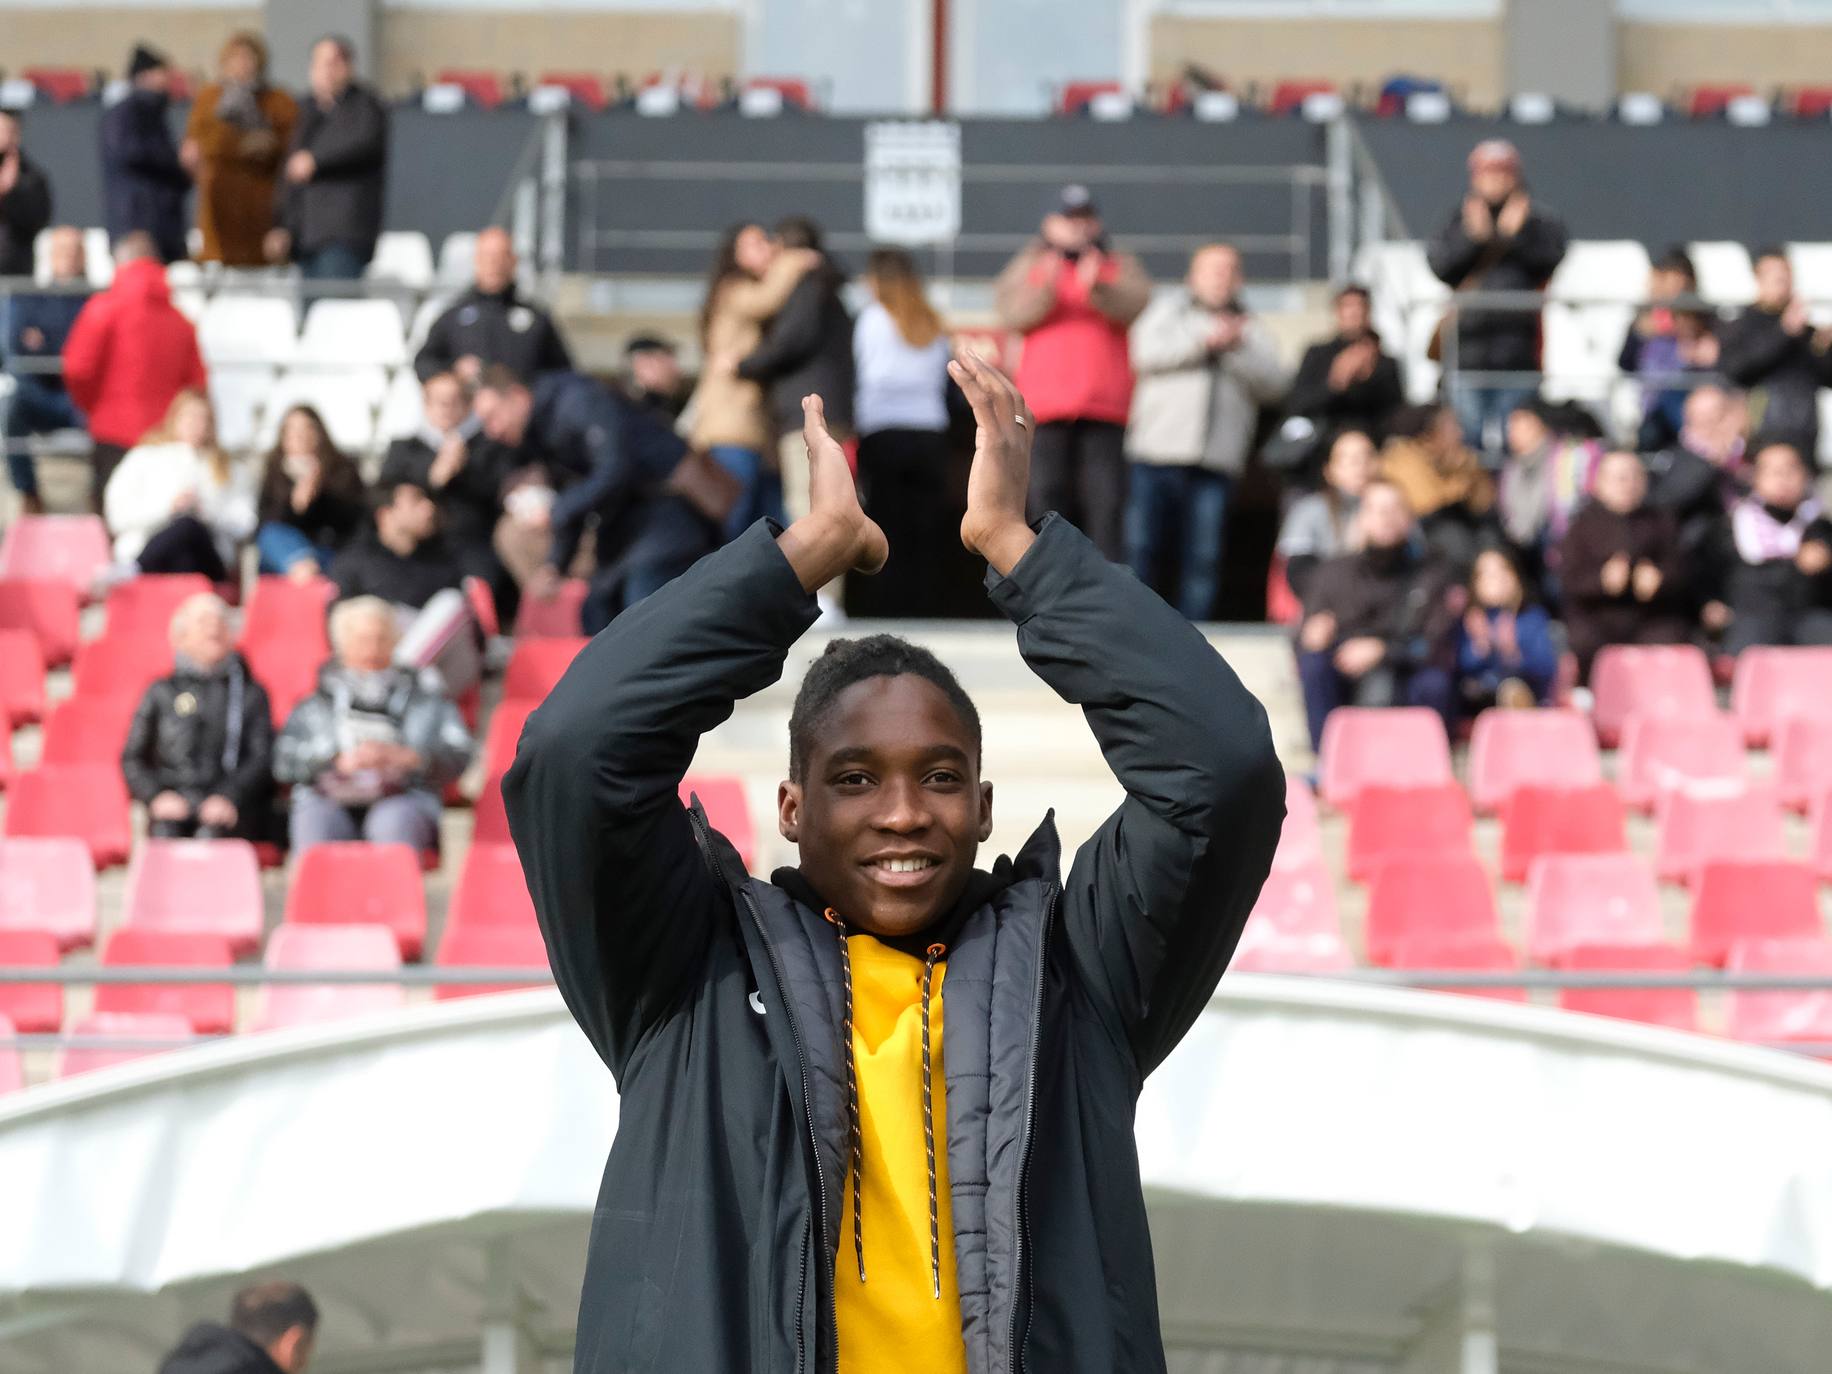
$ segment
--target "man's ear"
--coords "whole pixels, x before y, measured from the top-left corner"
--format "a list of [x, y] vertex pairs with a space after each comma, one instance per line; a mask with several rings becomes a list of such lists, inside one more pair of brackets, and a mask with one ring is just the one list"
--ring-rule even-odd
[[282, 1370], [290, 1374], [303, 1374], [311, 1357], [312, 1335], [304, 1325], [295, 1325], [278, 1337], [267, 1349], [270, 1359]]
[[989, 840], [993, 826], [993, 785], [989, 782], [982, 782], [980, 786], [980, 814], [978, 834], [979, 841], [983, 843]]
[[803, 796], [802, 786], [791, 780], [785, 780], [779, 785], [778, 802], [778, 820], [779, 832], [785, 840], [793, 844], [799, 843], [800, 812]]

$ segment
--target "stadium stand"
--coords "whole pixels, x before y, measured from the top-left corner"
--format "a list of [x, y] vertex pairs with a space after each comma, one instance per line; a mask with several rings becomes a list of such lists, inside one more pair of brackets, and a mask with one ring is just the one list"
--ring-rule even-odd
[[1367, 881], [1388, 860], [1399, 855], [1414, 854], [1457, 856], [1472, 852], [1472, 814], [1467, 796], [1458, 784], [1448, 783], [1435, 786], [1398, 787], [1370, 784], [1359, 789], [1350, 814], [1347, 871], [1351, 881]]
[[1501, 874], [1509, 882], [1524, 882], [1534, 861], [1547, 855], [1613, 853], [1627, 850], [1626, 818], [1622, 800], [1610, 785], [1601, 783], [1590, 787], [1569, 789], [1528, 786], [1518, 789], [1502, 810]]
[[419, 857], [406, 845], [343, 842], [315, 845], [299, 857], [289, 889], [283, 922], [290, 926], [308, 928], [323, 925], [356, 925], [388, 929], [396, 940], [400, 960], [418, 960], [426, 939], [427, 917]]
[[258, 859], [250, 842], [232, 839], [188, 840], [146, 839], [135, 852], [127, 877], [123, 921], [129, 929], [214, 936], [227, 942], [237, 957], [251, 953], [259, 946], [265, 927]]
[[168, 634], [173, 615], [181, 604], [192, 596], [216, 590], [210, 580], [200, 574], [140, 575], [112, 587], [104, 599], [104, 637], [110, 639], [164, 639]]
[[[357, 924], [313, 925], [282, 923], [269, 937], [264, 958], [266, 967], [276, 970], [380, 971], [399, 968], [401, 962], [396, 933], [386, 926]], [[251, 1029], [272, 1030], [313, 1024], [399, 1008], [405, 1000], [398, 984], [310, 984], [290, 983], [270, 985], [265, 991], [262, 1006]]]
[[[0, 983], [0, 1012], [20, 1032], [50, 1032], [62, 1025], [64, 1004], [63, 989], [60, 984]], [[51, 968], [59, 963], [58, 941], [48, 934], [37, 930], [0, 929], [0, 965], [20, 969]]]
[[[1457, 947], [1474, 948], [1501, 938], [1491, 882], [1474, 855], [1398, 855], [1386, 862], [1374, 876], [1369, 891], [1365, 928], [1366, 957], [1373, 963], [1391, 967], [1463, 967], [1437, 964], [1427, 951]], [[1401, 952], [1426, 962], [1402, 965]]]
[[9, 837], [76, 837], [84, 842], [97, 869], [124, 865], [132, 847], [128, 796], [117, 762], [112, 766], [90, 764], [72, 765], [45, 765], [16, 775], [8, 789], [4, 833]]
[[1237, 949], [1232, 968], [1249, 972], [1326, 973], [1349, 969], [1353, 961], [1342, 934], [1333, 878], [1318, 860], [1305, 865], [1276, 868], [1263, 887]]
[[6, 1016], [0, 1014], [0, 1096], [20, 1091], [26, 1086], [26, 1080], [22, 1055], [13, 1047], [12, 1040], [18, 1030]]
[[1659, 894], [1654, 874], [1644, 858], [1627, 852], [1596, 854], [1549, 854], [1534, 860], [1529, 875], [1526, 916], [1527, 952], [1534, 961], [1550, 966], [1567, 966], [1578, 950], [1591, 946], [1631, 947], [1657, 943], [1664, 937]]
[[0, 627], [32, 632], [47, 668], [70, 663], [80, 640], [80, 607], [77, 593], [68, 583], [40, 578], [0, 578]]
[[504, 702], [537, 703], [549, 693], [587, 641], [583, 638], [555, 638], [518, 639], [504, 671], [502, 692]]
[[479, 926], [513, 926], [528, 930], [536, 929], [536, 918], [517, 854], [510, 845], [498, 844], [474, 844], [466, 854], [447, 915], [447, 932]]
[[137, 694], [98, 694], [70, 697], [58, 702], [53, 708], [42, 732], [40, 762], [48, 764], [81, 764], [118, 767], [133, 718], [141, 697]]
[[1496, 814], [1521, 787], [1587, 788], [1603, 780], [1593, 725], [1580, 711], [1548, 709], [1527, 712], [1490, 709], [1480, 714], [1474, 724], [1467, 752], [1471, 800], [1478, 814]]
[[[181, 1016], [197, 1034], [227, 1034], [235, 1028], [234, 989], [227, 984], [109, 983], [97, 986], [95, 997], [96, 1012], [171, 1014]], [[219, 935], [130, 926], [114, 931], [102, 949], [101, 965], [108, 968], [144, 966], [197, 967], [228, 967], [235, 961], [229, 940]]]
[[100, 517], [90, 515], [45, 515], [16, 517], [0, 538], [0, 582], [56, 582], [66, 584], [80, 598], [88, 598], [99, 574], [112, 560], [108, 538]]
[[53, 1076], [61, 1079], [116, 1066], [181, 1047], [194, 1037], [184, 1016], [170, 1013], [132, 1012], [94, 1012], [76, 1020], [70, 1028], [71, 1037], [90, 1037], [163, 1042], [161, 1046], [69, 1046], [60, 1051]]
[[0, 839], [0, 931], [23, 931], [50, 936], [64, 952], [91, 944], [94, 938], [96, 926], [95, 870], [90, 854], [82, 841], [67, 837], [11, 837]]
[[[446, 968], [525, 968], [544, 971], [548, 968], [544, 939], [534, 924], [473, 922], [451, 927], [440, 943], [434, 959], [435, 966]], [[516, 990], [532, 984], [436, 984], [434, 996], [439, 1000]]]
[[1433, 786], [1452, 781], [1450, 753], [1442, 718], [1425, 708], [1345, 708], [1335, 711], [1327, 721], [1320, 749], [1321, 797], [1339, 811], [1351, 808], [1361, 787], [1375, 783], [1393, 786]]
[[1609, 646], [1599, 654], [1591, 676], [1595, 702], [1592, 714], [1599, 741], [1606, 749], [1617, 746], [1630, 715], [1661, 716], [1694, 716], [1714, 714], [1717, 708], [1709, 664], [1702, 650], [1690, 645], [1670, 646]]
[[1745, 742], [1754, 749], [1768, 745], [1786, 720], [1795, 717], [1832, 718], [1832, 697], [1828, 696], [1828, 684], [1832, 682], [1832, 648], [1752, 646], [1737, 656], [1730, 707], [1743, 727]]
[[[1728, 1034], [1738, 1039], [1770, 1043], [1793, 1041], [1832, 1043], [1832, 992], [1822, 989], [1789, 991], [1734, 990], [1730, 993], [1727, 1020]], [[1832, 943], [1818, 935], [1795, 938], [1755, 938], [1738, 941], [1730, 947], [1726, 966], [1733, 972], [1832, 975]]]
[[1287, 774], [1286, 813], [1274, 859], [1274, 869], [1307, 868], [1320, 862], [1322, 857], [1320, 823], [1315, 796], [1305, 779]]
[[[1562, 988], [1558, 1005], [1566, 1010], [1611, 1017], [1684, 1031], [1698, 1030], [1698, 994], [1692, 988]], [[1680, 947], [1662, 943], [1637, 944], [1581, 944], [1570, 949], [1563, 966], [1571, 970], [1643, 971], [1653, 973], [1680, 973], [1691, 969], [1690, 954]]]
[[0, 715], [14, 727], [37, 722], [43, 715], [45, 704], [45, 659], [37, 635], [29, 629], [0, 628]]
[[1785, 861], [1744, 861], [1716, 860], [1700, 866], [1691, 913], [1691, 947], [1695, 962], [1722, 966], [1738, 941], [1807, 938], [1822, 935], [1823, 927], [1818, 908], [1815, 874], [1807, 865]]
[[1706, 790], [1682, 787], [1662, 795], [1658, 807], [1657, 874], [1662, 880], [1691, 883], [1705, 863], [1720, 859], [1754, 861], [1778, 860], [1786, 858], [1784, 819], [1778, 792], [1771, 783], [1746, 783], [1740, 786]]
[[1616, 784], [1625, 804], [1635, 810], [1650, 812], [1664, 795], [1680, 787], [1734, 788], [1745, 778], [1745, 757], [1737, 723], [1727, 715], [1667, 716], [1636, 713], [1629, 715], [1624, 728]]
[[1832, 787], [1832, 718], [1793, 717], [1782, 721], [1771, 750], [1775, 778], [1783, 803], [1794, 811], [1806, 811], [1816, 798]]

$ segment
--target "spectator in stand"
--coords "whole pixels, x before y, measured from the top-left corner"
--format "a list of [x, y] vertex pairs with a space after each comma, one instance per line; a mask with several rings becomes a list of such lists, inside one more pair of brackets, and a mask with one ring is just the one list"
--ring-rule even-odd
[[1125, 427], [1130, 416], [1133, 384], [1127, 332], [1151, 300], [1151, 282], [1134, 256], [1112, 249], [1094, 200], [1085, 186], [1069, 185], [1043, 219], [1039, 236], [1026, 245], [1000, 274], [995, 287], [995, 306], [1001, 326], [1025, 335], [1016, 381], [1038, 421], [1033, 445], [1030, 507], [1033, 520], [1054, 509], [1083, 530], [1110, 561], [1124, 559], [1123, 513], [1126, 507]]
[[[1455, 291], [1541, 291], [1566, 253], [1566, 228], [1553, 212], [1534, 202], [1522, 177], [1519, 151], [1508, 141], [1494, 138], [1478, 145], [1469, 155], [1469, 187], [1458, 208], [1428, 247], [1428, 260], [1434, 274]], [[1538, 311], [1468, 308], [1447, 317], [1440, 331], [1444, 363], [1455, 370], [1449, 379], [1450, 398], [1471, 448], [1499, 447], [1499, 435], [1492, 442], [1488, 430], [1501, 428], [1509, 414], [1538, 387], [1523, 379], [1466, 380], [1462, 373], [1538, 373], [1540, 369], [1540, 323]]]
[[1633, 452], [1613, 451], [1605, 454], [1597, 466], [1592, 498], [1573, 519], [1561, 545], [1560, 564], [1563, 607], [1570, 646], [1578, 661], [1580, 681], [1587, 682], [1596, 653], [1609, 644], [1667, 644], [1684, 642], [1690, 634], [1689, 594], [1673, 516], [1647, 502], [1648, 481], [1644, 466]]
[[1647, 456], [1650, 479], [1650, 503], [1675, 515], [1683, 557], [1690, 566], [1710, 549], [1730, 507], [1748, 491], [1745, 452], [1748, 429], [1748, 405], [1742, 394], [1709, 384], [1692, 389], [1686, 399], [1677, 443]]
[[893, 248], [873, 252], [864, 277], [873, 300], [858, 315], [853, 344], [858, 387], [854, 412], [859, 435], [858, 476], [862, 506], [888, 537], [893, 556], [877, 576], [847, 579], [847, 609], [850, 614], [875, 617], [910, 617], [932, 612], [943, 560], [958, 537], [958, 522], [951, 518], [945, 491], [949, 420], [947, 407], [949, 344], [943, 321], [928, 300], [916, 264], [908, 252]]
[[208, 381], [192, 323], [173, 306], [156, 246], [149, 235], [137, 232], [126, 235], [114, 248], [116, 270], [111, 286], [88, 299], [72, 327], [63, 352], [63, 376], [70, 397], [87, 416], [93, 445], [92, 506], [99, 510], [111, 475], [125, 453], [165, 417], [181, 391], [205, 392]]
[[219, 55], [219, 81], [200, 90], [192, 107], [179, 159], [198, 183], [197, 224], [203, 243], [198, 259], [234, 267], [259, 267], [265, 264], [265, 241], [274, 227], [274, 204], [279, 172], [298, 119], [298, 107], [292, 96], [267, 82], [268, 51], [261, 37], [249, 31], [232, 34]]
[[431, 682], [395, 661], [399, 638], [393, 606], [379, 596], [364, 595], [335, 604], [329, 617], [333, 659], [321, 672], [317, 691], [296, 706], [277, 741], [275, 773], [280, 782], [293, 784], [290, 839], [295, 854], [325, 842], [364, 840], [373, 843], [401, 843], [426, 853], [437, 848], [442, 789], [468, 766], [473, 744], [457, 708]]
[[201, 593], [180, 604], [169, 627], [174, 654], [174, 672], [149, 685], [132, 719], [121, 765], [131, 795], [147, 807], [148, 833], [152, 838], [266, 838], [272, 793], [273, 726], [268, 696], [236, 649], [228, 606], [214, 594]]
[[276, 443], [265, 459], [258, 502], [259, 523], [255, 538], [261, 574], [283, 574], [301, 582], [322, 576], [337, 552], [355, 537], [367, 516], [364, 484], [355, 463], [333, 443], [317, 410], [301, 403], [290, 408], [282, 418]]
[[170, 72], [166, 57], [145, 45], [135, 46], [128, 65], [129, 93], [103, 114], [100, 124], [102, 171], [107, 225], [112, 243], [118, 248], [127, 236], [138, 231], [150, 235], [161, 261], [169, 263], [187, 258], [185, 201], [192, 185], [168, 123]]
[[418, 431], [390, 442], [377, 484], [385, 490], [408, 483], [429, 491], [438, 510], [440, 531], [462, 571], [488, 582], [500, 607], [513, 598], [515, 589], [491, 543], [502, 512], [502, 495], [513, 458], [507, 450], [483, 436], [471, 410], [471, 398], [455, 373], [436, 373], [422, 384], [423, 420]]
[[387, 111], [373, 90], [353, 79], [355, 48], [348, 38], [327, 35], [312, 46], [308, 78], [308, 97], [300, 112], [283, 168], [275, 215], [276, 227], [268, 233], [264, 254], [270, 262], [297, 261], [307, 280], [352, 280], [360, 278], [372, 257], [381, 230], [389, 128]]
[[690, 442], [707, 452], [739, 482], [740, 494], [724, 527], [725, 538], [733, 538], [762, 515], [780, 512], [780, 474], [776, 471], [776, 424], [762, 384], [738, 375], [737, 363], [754, 352], [762, 340], [764, 327], [784, 306], [804, 276], [826, 260], [813, 248], [786, 249], [757, 224], [745, 223], [728, 228], [715, 257], [700, 315], [700, 341], [704, 368], [691, 405]]
[[202, 1321], [191, 1326], [160, 1366], [157, 1374], [305, 1374], [312, 1355], [319, 1314], [309, 1294], [297, 1284], [274, 1279], [244, 1288], [235, 1295], [228, 1327]]
[[1756, 298], [1753, 304], [1719, 329], [1719, 368], [1732, 382], [1748, 391], [1754, 426], [1763, 433], [1793, 444], [1810, 459], [1815, 455], [1818, 435], [1817, 392], [1832, 379], [1832, 330], [1811, 328], [1806, 304], [1795, 295], [1792, 268], [1781, 247], [1764, 248], [1755, 259]]
[[376, 596], [408, 610], [421, 610], [441, 591], [460, 588], [465, 573], [440, 532], [438, 507], [426, 486], [407, 480], [379, 484], [372, 496], [370, 526], [332, 559], [328, 574], [337, 587], [339, 600]]
[[1426, 405], [1403, 409], [1391, 422], [1391, 437], [1382, 451], [1382, 476], [1400, 489], [1428, 542], [1438, 549], [1459, 577], [1472, 563], [1480, 535], [1492, 524], [1495, 501], [1495, 484], [1476, 453], [1467, 446], [1456, 415], [1446, 406]]
[[24, 277], [33, 275], [36, 235], [51, 224], [52, 196], [49, 181], [40, 167], [23, 153], [20, 120], [12, 111], [0, 110], [0, 277]]
[[639, 334], [626, 341], [624, 386], [629, 399], [661, 422], [673, 426], [681, 419], [687, 399], [683, 386], [684, 379], [675, 344], [659, 335]]
[[1697, 307], [1697, 276], [1689, 255], [1679, 246], [1667, 249], [1652, 265], [1648, 288], [1649, 306], [1638, 314], [1625, 338], [1618, 361], [1619, 369], [1640, 379], [1643, 395], [1643, 414], [1636, 445], [1643, 451], [1657, 450], [1673, 442], [1681, 429], [1688, 388], [1672, 383], [1688, 374], [1706, 373], [1715, 369], [1719, 360], [1719, 347], [1710, 315]]
[[523, 586], [528, 595], [552, 597], [579, 548], [589, 516], [596, 515], [596, 570], [581, 615], [586, 633], [596, 633], [615, 615], [655, 591], [717, 545], [720, 528], [737, 496], [737, 485], [723, 468], [617, 394], [577, 373], [550, 373], [526, 382], [501, 367], [488, 370], [475, 398], [475, 414], [488, 438], [516, 449], [522, 462], [544, 466], [561, 488], [540, 520], [551, 530], [551, 543], [542, 569]]
[[1386, 422], [1405, 403], [1398, 362], [1382, 350], [1381, 341], [1371, 326], [1371, 300], [1367, 288], [1352, 284], [1339, 289], [1334, 298], [1336, 334], [1307, 348], [1286, 397], [1286, 414], [1311, 421], [1319, 450], [1337, 430], [1354, 429], [1376, 438], [1384, 437]]
[[1467, 719], [1492, 706], [1519, 710], [1550, 703], [1557, 676], [1559, 652], [1546, 609], [1529, 601], [1518, 569], [1507, 551], [1491, 546], [1477, 555], [1468, 587], [1469, 605], [1458, 628], [1456, 658], [1456, 703], [1459, 714]]
[[473, 284], [437, 317], [414, 361], [415, 371], [423, 382], [440, 373], [454, 373], [465, 386], [475, 386], [487, 366], [504, 365], [524, 376], [572, 369], [572, 359], [564, 340], [549, 311], [521, 294], [516, 281], [518, 262], [509, 231], [492, 226], [479, 232], [474, 249]]
[[854, 433], [852, 409], [856, 384], [853, 355], [853, 321], [842, 297], [845, 275], [825, 252], [818, 224], [798, 215], [779, 222], [774, 236], [780, 251], [806, 250], [821, 255], [798, 279], [782, 307], [765, 326], [760, 343], [733, 366], [737, 378], [764, 386], [778, 436], [779, 469], [788, 519], [797, 519], [808, 511], [808, 466], [802, 438], [802, 398], [812, 393], [824, 399], [830, 431], [843, 441]]
[[257, 521], [257, 479], [250, 465], [236, 462], [217, 444], [213, 410], [206, 394], [186, 389], [174, 399], [163, 424], [127, 454], [111, 476], [104, 497], [104, 512], [120, 574], [201, 573], [215, 583], [229, 581], [239, 545], [254, 533]]
[[1717, 562], [1718, 594], [1704, 609], [1706, 628], [1723, 634], [1723, 649], [1733, 655], [1751, 646], [1832, 646], [1832, 526], [1813, 494], [1808, 464], [1798, 449], [1787, 441], [1762, 441], [1757, 444], [1750, 493], [1735, 504], [1722, 531]]
[[51, 231], [48, 252], [52, 292], [0, 296], [0, 347], [14, 384], [10, 398], [0, 399], [8, 470], [25, 514], [43, 514], [34, 461], [26, 443], [30, 436], [69, 429], [86, 430], [86, 419], [71, 399], [60, 371], [25, 371], [24, 363], [52, 363], [62, 352], [77, 317], [88, 298], [82, 230], [63, 226]]
[[1370, 435], [1358, 429], [1342, 429], [1334, 437], [1324, 466], [1322, 489], [1299, 498], [1288, 511], [1279, 534], [1277, 551], [1285, 560], [1286, 581], [1296, 598], [1303, 599], [1320, 564], [1359, 550], [1359, 507], [1362, 495], [1378, 468], [1378, 454]]
[[1131, 326], [1131, 362], [1138, 375], [1125, 442], [1130, 463], [1124, 525], [1125, 556], [1134, 573], [1193, 621], [1212, 618], [1219, 589], [1229, 495], [1251, 455], [1261, 410], [1282, 398], [1288, 378], [1271, 337], [1241, 304], [1242, 269], [1239, 254], [1231, 245], [1216, 243], [1198, 249], [1191, 259], [1184, 291], [1160, 295]]
[[1559, 431], [1556, 412], [1534, 399], [1516, 408], [1507, 419], [1508, 456], [1499, 480], [1499, 510], [1502, 530], [1545, 595], [1556, 600], [1558, 551], [1572, 518], [1590, 491], [1603, 446], [1599, 441], [1581, 438]]
[[1452, 687], [1447, 659], [1452, 618], [1448, 595], [1453, 580], [1441, 558], [1420, 548], [1403, 491], [1389, 480], [1375, 477], [1363, 491], [1358, 519], [1361, 549], [1321, 564], [1312, 580], [1298, 637], [1298, 665], [1313, 746], [1320, 747], [1324, 721], [1337, 705], [1380, 706], [1401, 705], [1426, 706], [1449, 718]]

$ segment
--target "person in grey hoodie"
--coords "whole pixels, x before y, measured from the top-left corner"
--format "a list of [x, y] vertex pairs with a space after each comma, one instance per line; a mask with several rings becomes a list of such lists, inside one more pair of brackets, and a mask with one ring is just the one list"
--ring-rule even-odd
[[1126, 560], [1136, 574], [1193, 621], [1212, 617], [1219, 587], [1229, 495], [1251, 453], [1260, 410], [1282, 398], [1288, 379], [1270, 334], [1240, 304], [1241, 256], [1231, 245], [1216, 243], [1201, 248], [1193, 255], [1184, 289], [1155, 299], [1131, 327], [1131, 357], [1137, 377], [1126, 440], [1130, 471], [1124, 530]]

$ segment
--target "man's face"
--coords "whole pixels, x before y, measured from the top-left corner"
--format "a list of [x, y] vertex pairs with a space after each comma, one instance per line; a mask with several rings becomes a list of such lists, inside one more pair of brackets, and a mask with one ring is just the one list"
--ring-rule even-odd
[[1334, 307], [1335, 319], [1338, 334], [1352, 338], [1359, 338], [1368, 332], [1370, 316], [1368, 298], [1359, 291], [1350, 291], [1337, 296]]
[[1796, 508], [1807, 496], [1808, 482], [1805, 466], [1799, 455], [1791, 446], [1777, 444], [1764, 447], [1756, 456], [1751, 492], [1763, 504], [1789, 510]]
[[61, 226], [52, 230], [49, 242], [49, 263], [53, 279], [59, 281], [79, 280], [86, 274], [86, 259], [82, 231], [74, 226]]
[[748, 225], [740, 231], [734, 243], [734, 258], [738, 266], [745, 272], [753, 276], [761, 276], [774, 261], [781, 248], [768, 233], [757, 225]]
[[396, 629], [392, 615], [364, 615], [343, 624], [339, 656], [345, 666], [357, 672], [377, 672], [388, 668], [392, 661], [397, 639]]
[[801, 782], [786, 781], [779, 790], [779, 827], [784, 837], [798, 846], [803, 873], [851, 927], [887, 937], [920, 931], [949, 909], [966, 886], [979, 845], [991, 835], [992, 787], [979, 779], [974, 740], [945, 693], [924, 678], [906, 674], [857, 682], [839, 695], [822, 721]]
[[1364, 492], [1358, 514], [1364, 546], [1379, 549], [1397, 548], [1407, 543], [1412, 531], [1412, 516], [1405, 499], [1397, 489], [1385, 483], [1375, 483]]
[[7, 156], [20, 146], [20, 134], [18, 121], [10, 114], [0, 112], [0, 158]]
[[1607, 454], [1600, 465], [1594, 483], [1594, 496], [1606, 509], [1621, 515], [1631, 514], [1643, 504], [1647, 489], [1647, 474], [1639, 458], [1631, 453], [1618, 452]]
[[1506, 434], [1509, 451], [1516, 456], [1523, 456], [1537, 452], [1547, 441], [1551, 433], [1542, 417], [1531, 409], [1522, 407], [1509, 413], [1506, 426]]
[[1102, 223], [1095, 215], [1085, 213], [1065, 214], [1057, 212], [1047, 215], [1042, 224], [1042, 236], [1049, 246], [1058, 250], [1078, 253], [1092, 246], [1101, 237]]
[[1791, 266], [1786, 258], [1778, 255], [1761, 257], [1754, 265], [1757, 304], [1772, 310], [1783, 309], [1793, 297], [1794, 289]]
[[350, 83], [352, 70], [339, 44], [326, 40], [315, 45], [311, 53], [308, 77], [311, 92], [318, 100], [326, 102], [334, 101], [341, 96]]
[[172, 636], [174, 651], [206, 670], [225, 660], [233, 646], [233, 637], [227, 616], [215, 607], [201, 607], [187, 612]]
[[478, 289], [485, 294], [495, 294], [506, 290], [514, 280], [516, 268], [516, 257], [510, 236], [506, 231], [499, 228], [490, 228], [479, 233], [474, 250], [474, 280]]
[[489, 388], [478, 391], [474, 403], [474, 412], [485, 435], [492, 440], [513, 447], [523, 442], [531, 409], [531, 395], [525, 387], [512, 387], [500, 390]]
[[169, 91], [170, 81], [170, 74], [168, 69], [162, 66], [147, 69], [133, 78], [133, 85], [141, 90], [163, 93]]
[[423, 385], [423, 404], [426, 421], [431, 428], [442, 434], [448, 434], [457, 429], [465, 417], [465, 400], [463, 386], [455, 376], [445, 372], [431, 378]]
[[1197, 252], [1191, 262], [1188, 279], [1191, 294], [1200, 305], [1209, 310], [1219, 310], [1234, 300], [1241, 286], [1242, 273], [1239, 255], [1233, 249], [1219, 246], [1210, 246]]
[[418, 544], [431, 537], [437, 527], [437, 507], [427, 494], [417, 487], [404, 485], [397, 487], [390, 504], [382, 514], [397, 534]]
[[1472, 192], [1482, 201], [1491, 205], [1502, 204], [1520, 185], [1518, 168], [1511, 163], [1499, 160], [1488, 160], [1477, 163], [1471, 170], [1470, 183]]
[[629, 359], [632, 381], [642, 391], [663, 396], [673, 396], [680, 386], [681, 374], [679, 363], [674, 354], [664, 349], [644, 349], [631, 354]]

